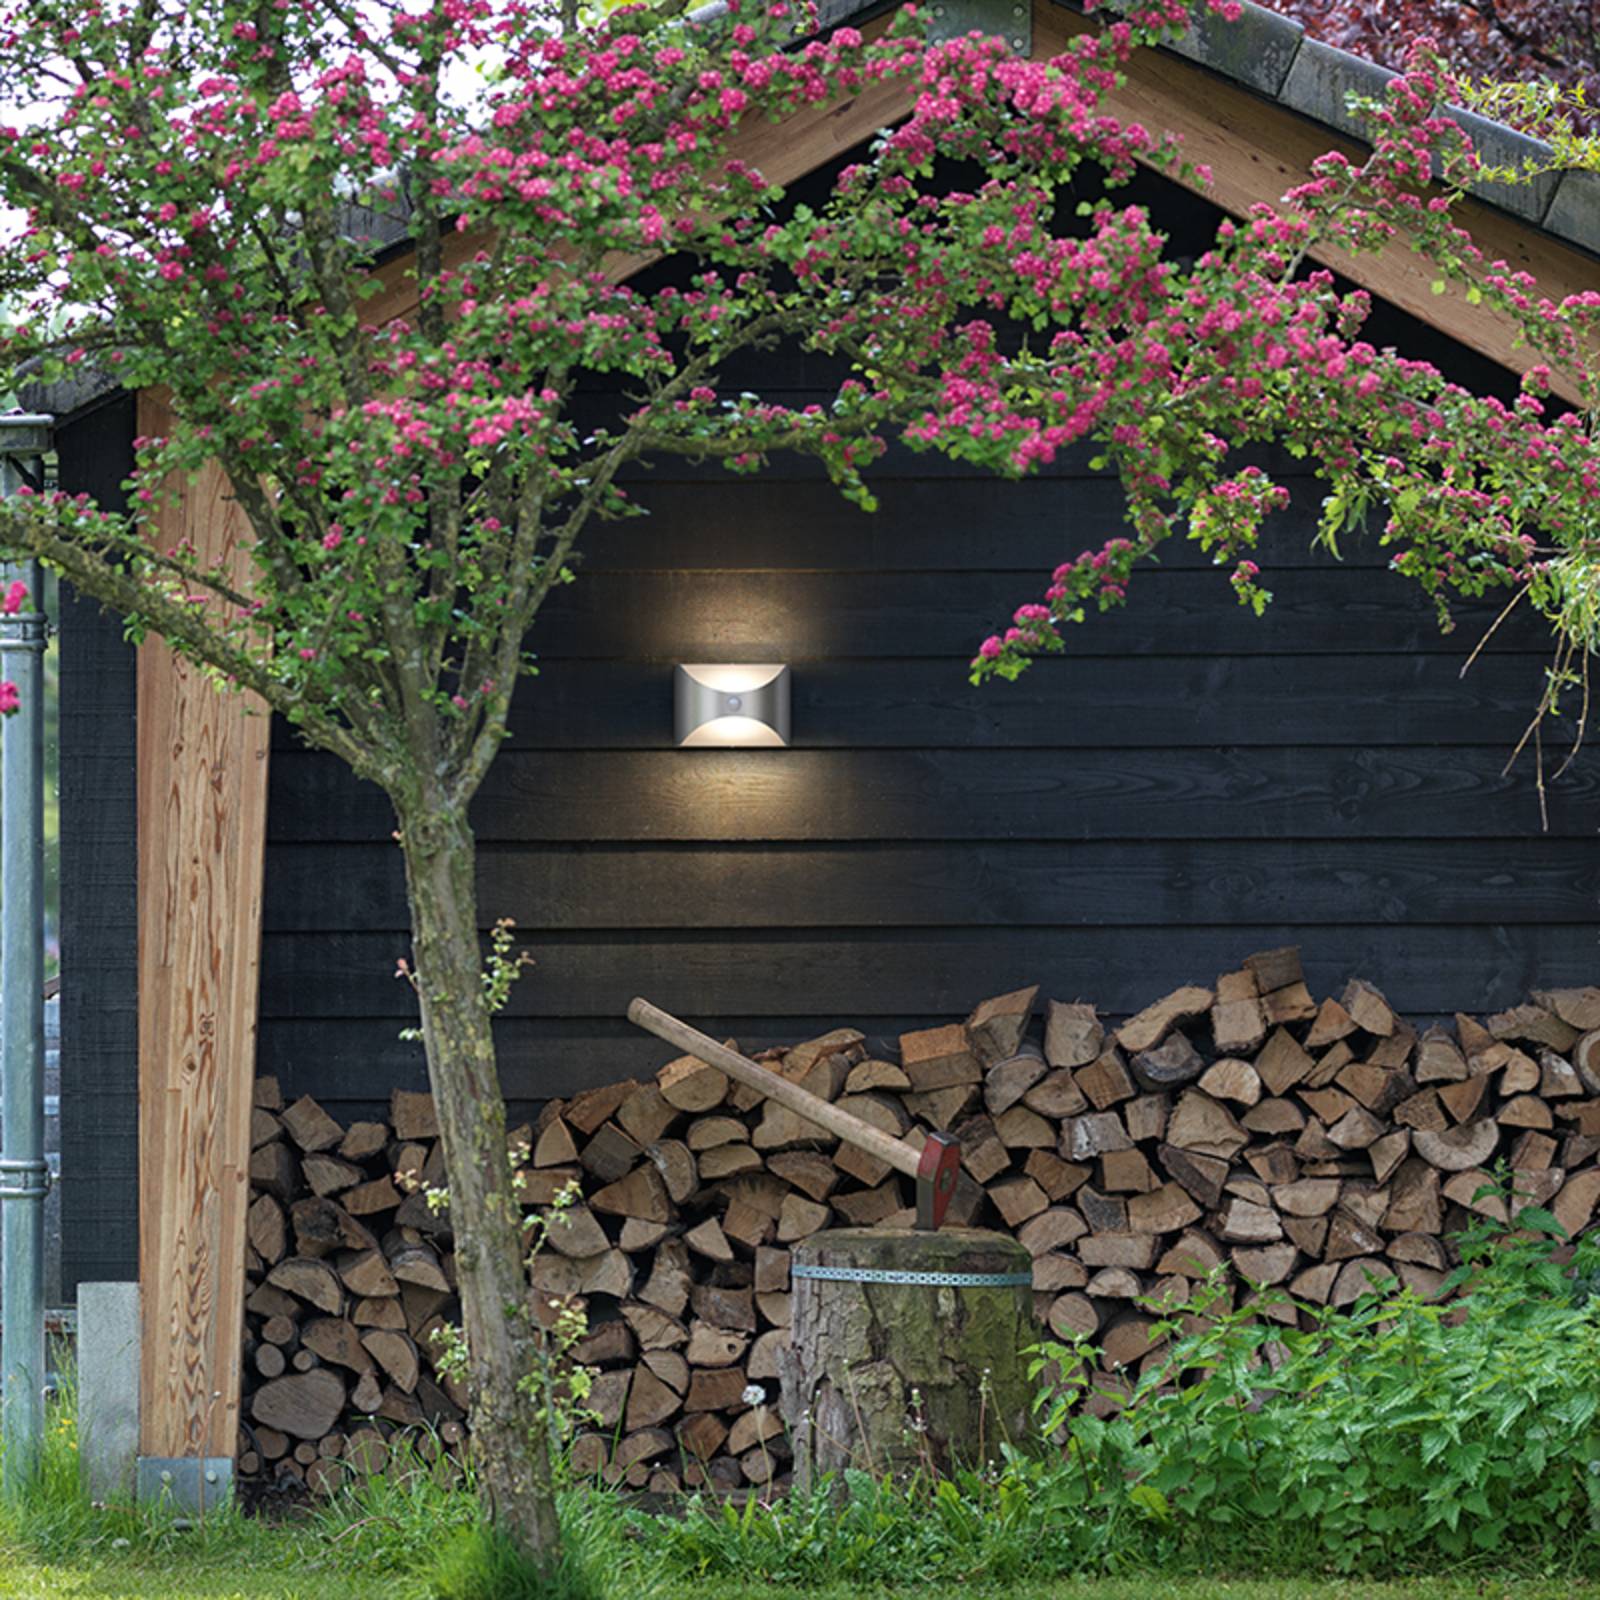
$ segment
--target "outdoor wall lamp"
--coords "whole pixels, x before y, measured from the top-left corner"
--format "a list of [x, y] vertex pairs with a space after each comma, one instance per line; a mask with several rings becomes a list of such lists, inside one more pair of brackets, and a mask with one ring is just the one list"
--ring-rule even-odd
[[791, 729], [791, 674], [787, 664], [694, 664], [677, 666], [674, 675], [674, 737], [679, 748], [788, 747]]

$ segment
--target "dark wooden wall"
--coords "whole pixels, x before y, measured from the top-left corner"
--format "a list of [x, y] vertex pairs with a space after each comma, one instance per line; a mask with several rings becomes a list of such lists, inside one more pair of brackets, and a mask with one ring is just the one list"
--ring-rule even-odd
[[[118, 618], [75, 596], [62, 584], [60, 626], [60, 765], [62, 1033], [62, 1270], [64, 1294], [73, 1299], [78, 1282], [128, 1280], [138, 1276], [137, 900], [134, 652]], [[132, 470], [133, 397], [119, 395], [57, 431], [58, 477], [66, 490], [88, 493], [109, 510], [123, 507], [122, 482]]]
[[[635, 992], [753, 1047], [851, 1022], [876, 1037], [960, 1015], [982, 996], [1029, 983], [1124, 1014], [1187, 979], [1206, 980], [1257, 948], [1299, 941], [1318, 992], [1362, 973], [1414, 1015], [1503, 1006], [1536, 986], [1597, 979], [1600, 771], [1586, 756], [1550, 794], [1550, 832], [1541, 833], [1531, 766], [1500, 775], [1540, 690], [1546, 654], [1538, 627], [1507, 626], [1464, 680], [1460, 666], [1494, 609], [1473, 608], [1452, 636], [1371, 544], [1338, 563], [1309, 549], [1320, 490], [1302, 476], [1261, 557], [1278, 599], [1260, 621], [1235, 606], [1225, 578], [1184, 549], [1135, 581], [1129, 605], [1076, 631], [1067, 657], [1040, 662], [1015, 686], [970, 687], [965, 667], [980, 638], [1041, 591], [1057, 561], [1120, 531], [1120, 493], [1079, 460], [1025, 484], [989, 482], [943, 460], [896, 452], [878, 473], [879, 513], [855, 512], [805, 462], [785, 461], [757, 480], [663, 464], [635, 486], [653, 516], [595, 533], [579, 581], [550, 606], [534, 632], [543, 672], [520, 689], [513, 734], [476, 807], [483, 919], [511, 915], [539, 964], [519, 983], [499, 1031], [507, 1095], [521, 1103], [654, 1067], [670, 1053], [622, 1020]], [[349, 1110], [424, 1079], [419, 1046], [398, 1039], [411, 1010], [393, 965], [407, 947], [401, 874], [382, 797], [282, 737], [273, 755], [261, 1031], [263, 1069]], [[794, 666], [794, 747], [788, 751], [680, 752], [671, 747], [670, 667], [691, 660], [783, 660]], [[1481, 384], [1505, 378], [1402, 318], [1380, 311], [1373, 332]], [[729, 381], [820, 397], [826, 375], [798, 358], [775, 358]], [[1149, 179], [1143, 189], [1180, 230], [1210, 226], [1204, 209]]]

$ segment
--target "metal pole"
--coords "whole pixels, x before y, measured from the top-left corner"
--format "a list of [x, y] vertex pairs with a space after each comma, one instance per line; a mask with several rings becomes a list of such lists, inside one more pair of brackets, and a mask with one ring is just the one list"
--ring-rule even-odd
[[[21, 706], [0, 731], [0, 1089], [0, 1385], [0, 1435], [4, 1449], [0, 1488], [11, 1499], [34, 1482], [39, 1468], [46, 1376], [43, 1291], [44, 1243], [43, 1210], [50, 1179], [44, 1151], [43, 1040], [43, 656], [46, 640], [38, 564], [30, 560], [0, 562], [0, 586], [20, 580], [28, 589], [23, 611], [0, 615], [0, 676], [16, 683]], [[12, 497], [25, 485], [39, 487], [52, 418], [33, 415], [0, 416], [0, 497]]]

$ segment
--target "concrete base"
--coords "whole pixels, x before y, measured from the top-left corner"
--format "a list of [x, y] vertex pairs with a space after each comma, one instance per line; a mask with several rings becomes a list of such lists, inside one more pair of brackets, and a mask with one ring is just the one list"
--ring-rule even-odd
[[80, 1283], [78, 1293], [77, 1389], [80, 1469], [86, 1494], [99, 1503], [133, 1496], [139, 1443], [140, 1317], [139, 1285], [132, 1282]]

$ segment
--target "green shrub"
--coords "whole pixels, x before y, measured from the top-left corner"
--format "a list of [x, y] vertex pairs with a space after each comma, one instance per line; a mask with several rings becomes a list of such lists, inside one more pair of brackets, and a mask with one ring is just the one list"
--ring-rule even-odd
[[1049, 1432], [1066, 1423], [1068, 1456], [1081, 1470], [1084, 1504], [1108, 1516], [1123, 1499], [1153, 1527], [1161, 1560], [1191, 1562], [1233, 1551], [1233, 1563], [1259, 1570], [1412, 1571], [1490, 1557], [1534, 1568], [1595, 1560], [1600, 1493], [1600, 1303], [1582, 1288], [1600, 1257], [1586, 1242], [1565, 1267], [1549, 1234], [1560, 1232], [1549, 1213], [1526, 1209], [1516, 1238], [1485, 1225], [1462, 1239], [1465, 1264], [1448, 1282], [1471, 1290], [1462, 1303], [1430, 1303], [1386, 1279], [1348, 1312], [1316, 1311], [1309, 1331], [1257, 1320], [1252, 1306], [1230, 1311], [1214, 1285], [1183, 1310], [1203, 1325], [1185, 1338], [1175, 1317], [1159, 1327], [1176, 1338], [1167, 1359], [1138, 1383], [1128, 1404], [1112, 1420], [1067, 1416], [1090, 1352], [1043, 1345], [1036, 1360], [1081, 1375], [1055, 1392], [1041, 1422]]

